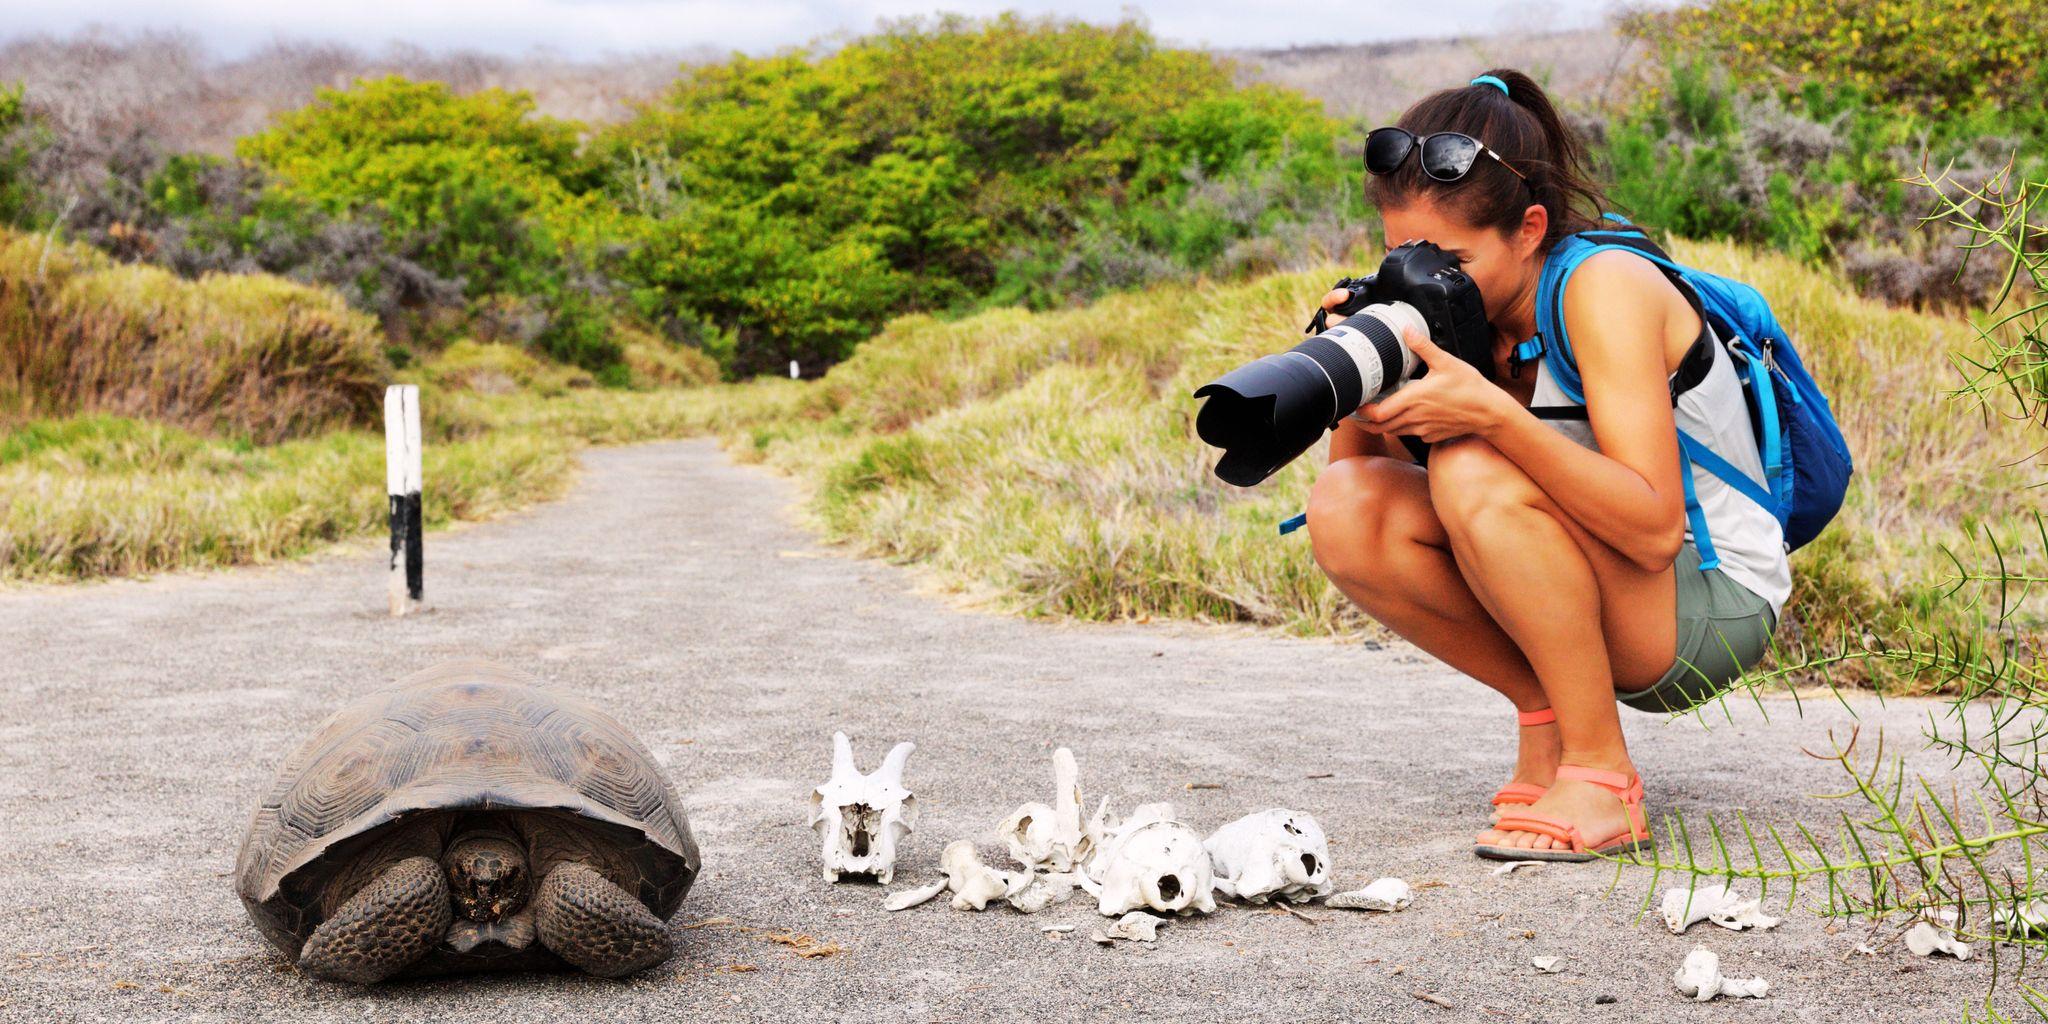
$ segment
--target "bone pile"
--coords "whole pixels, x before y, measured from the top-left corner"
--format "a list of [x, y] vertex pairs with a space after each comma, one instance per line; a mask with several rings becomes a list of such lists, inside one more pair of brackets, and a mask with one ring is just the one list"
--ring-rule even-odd
[[[1216, 912], [1218, 895], [1256, 905], [1326, 899], [1329, 907], [1394, 912], [1411, 904], [1414, 891], [1399, 878], [1382, 878], [1358, 891], [1332, 894], [1328, 840], [1313, 816], [1280, 807], [1246, 815], [1203, 837], [1164, 802], [1141, 804], [1124, 820], [1112, 820], [1106, 797], [1084, 821], [1078, 767], [1071, 751], [1063, 746], [1053, 753], [1054, 790], [1051, 803], [1024, 802], [995, 828], [1016, 867], [985, 864], [971, 840], [957, 840], [944, 847], [938, 880], [890, 894], [883, 904], [888, 911], [907, 910], [949, 892], [954, 910], [980, 911], [997, 902], [1029, 915], [1066, 901], [1077, 889], [1094, 898], [1098, 912], [1118, 921], [1089, 935], [1099, 942], [1154, 940], [1161, 917]], [[812, 823], [822, 841], [821, 860], [826, 881], [859, 876], [886, 884], [893, 876], [898, 843], [916, 823], [915, 798], [903, 782], [903, 767], [914, 744], [897, 744], [874, 775], [859, 774], [845, 733], [837, 733], [832, 777], [812, 793]]]

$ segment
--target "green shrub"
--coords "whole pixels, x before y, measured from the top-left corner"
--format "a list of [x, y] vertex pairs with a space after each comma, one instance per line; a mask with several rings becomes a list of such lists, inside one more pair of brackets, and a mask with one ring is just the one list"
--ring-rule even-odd
[[[797, 52], [691, 68], [663, 101], [596, 140], [593, 158], [608, 169], [611, 194], [641, 221], [623, 269], [639, 313], [654, 321], [695, 313], [734, 333], [738, 372], [777, 370], [791, 357], [808, 366], [836, 361], [893, 315], [909, 310], [958, 312], [1017, 300], [1044, 306], [1169, 273], [1184, 274], [1217, 267], [1236, 241], [1334, 209], [1358, 213], [1351, 167], [1337, 149], [1338, 126], [1301, 96], [1266, 86], [1237, 87], [1230, 66], [1207, 54], [1163, 48], [1133, 23], [1106, 28], [1008, 16], [980, 22], [957, 18], [903, 22], [819, 56]], [[1101, 253], [1093, 268], [1073, 265], [1068, 248], [1079, 243]], [[1262, 182], [1252, 193], [1203, 188], [1255, 176]], [[1188, 198], [1214, 200], [1185, 217]]]
[[1709, 52], [1744, 79], [1794, 86], [1811, 80], [1855, 88], [1885, 103], [1901, 103], [1932, 111], [1974, 107], [1986, 102], [2039, 102], [2048, 50], [2048, 7], [2035, 0], [1992, 4], [1977, 0], [1717, 0], [1633, 17], [1633, 30], [1661, 41], [1669, 54]]

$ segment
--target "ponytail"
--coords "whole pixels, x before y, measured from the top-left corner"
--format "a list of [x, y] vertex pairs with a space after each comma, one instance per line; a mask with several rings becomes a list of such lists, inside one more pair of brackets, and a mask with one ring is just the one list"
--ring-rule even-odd
[[1540, 249], [1546, 251], [1564, 236], [1595, 226], [1606, 201], [1586, 170], [1585, 147], [1538, 84], [1520, 71], [1505, 68], [1487, 71], [1463, 87], [1442, 90], [1422, 99], [1403, 114], [1396, 124], [1418, 136], [1444, 131], [1462, 132], [1498, 152], [1526, 181], [1490, 159], [1480, 159], [1465, 177], [1455, 182], [1439, 182], [1422, 173], [1419, 159], [1408, 161], [1391, 173], [1367, 177], [1367, 196], [1379, 207], [1398, 207], [1422, 195], [1460, 215], [1466, 222], [1511, 234], [1521, 223], [1524, 209], [1533, 202], [1549, 211], [1549, 227]]

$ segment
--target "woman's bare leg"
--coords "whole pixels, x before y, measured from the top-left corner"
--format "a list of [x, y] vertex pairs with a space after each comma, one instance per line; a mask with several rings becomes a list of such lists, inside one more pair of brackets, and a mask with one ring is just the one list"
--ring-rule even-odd
[[[1662, 674], [1675, 655], [1675, 572], [1643, 570], [1585, 531], [1518, 467], [1481, 439], [1463, 438], [1435, 447], [1427, 476], [1431, 496], [1463, 579], [1493, 620], [1523, 654], [1557, 715], [1562, 763], [1633, 773], [1617, 712], [1615, 690], [1641, 688]], [[1555, 782], [1533, 808], [1572, 821], [1594, 842], [1627, 829], [1627, 819], [1617, 797], [1585, 781]], [[1533, 833], [1487, 831], [1480, 842], [1543, 849], [1559, 844]]]
[[[1452, 554], [1451, 541], [1431, 502], [1429, 477], [1421, 466], [1384, 457], [1364, 456], [1333, 462], [1318, 476], [1308, 504], [1308, 526], [1318, 564], [1345, 595], [1394, 633], [1506, 696], [1519, 711], [1534, 711], [1550, 705], [1530, 661], [1472, 592]], [[1557, 727], [1549, 724], [1521, 727], [1514, 780], [1547, 787], [1554, 781], [1559, 752]]]

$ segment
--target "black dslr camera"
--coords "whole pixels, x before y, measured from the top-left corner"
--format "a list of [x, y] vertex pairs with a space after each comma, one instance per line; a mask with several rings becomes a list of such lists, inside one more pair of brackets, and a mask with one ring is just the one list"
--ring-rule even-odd
[[1492, 338], [1477, 285], [1459, 268], [1459, 261], [1430, 242], [1410, 242], [1391, 251], [1375, 274], [1342, 279], [1333, 286], [1350, 290], [1349, 299], [1335, 311], [1345, 318], [1332, 328], [1320, 309], [1306, 331], [1315, 333], [1292, 349], [1251, 362], [1196, 390], [1193, 397], [1208, 399], [1197, 414], [1196, 430], [1204, 442], [1225, 451], [1215, 470], [1220, 479], [1240, 487], [1254, 486], [1303, 453], [1324, 433], [1367, 402], [1378, 399], [1425, 373], [1427, 368], [1400, 339], [1404, 329], [1418, 329], [1493, 380]]

